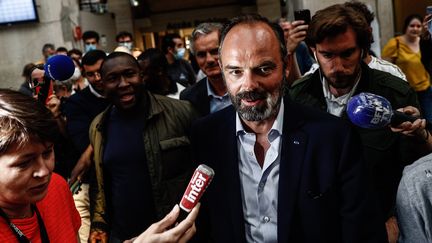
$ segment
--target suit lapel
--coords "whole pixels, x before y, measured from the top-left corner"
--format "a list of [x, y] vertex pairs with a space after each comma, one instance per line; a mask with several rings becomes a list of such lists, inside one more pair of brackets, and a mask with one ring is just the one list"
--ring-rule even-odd
[[290, 237], [293, 221], [295, 207], [298, 195], [298, 189], [302, 172], [303, 161], [307, 143], [307, 135], [297, 128], [304, 123], [303, 117], [301, 116], [302, 112], [299, 108], [295, 106], [285, 97], [285, 102], [284, 123], [280, 167], [279, 181], [278, 202], [278, 242], [287, 242]]
[[198, 85], [196, 95], [196, 105], [197, 103], [199, 107], [199, 111], [204, 115], [205, 114], [209, 114], [210, 112], [210, 99], [207, 92], [207, 78], [206, 78], [202, 80], [201, 80]]

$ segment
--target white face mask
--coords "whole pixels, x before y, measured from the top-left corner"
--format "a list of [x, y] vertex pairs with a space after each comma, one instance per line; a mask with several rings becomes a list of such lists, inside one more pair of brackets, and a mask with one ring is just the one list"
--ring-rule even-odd
[[185, 54], [186, 49], [183, 47], [182, 48], [178, 48], [176, 51], [175, 58], [179, 60], [183, 58]]
[[79, 68], [77, 67], [76, 66], [73, 74], [71, 78], [69, 78], [73, 81], [74, 81], [78, 80], [81, 76], [81, 72]]
[[85, 51], [88, 52], [94, 50], [96, 50], [97, 46], [96, 48], [96, 45], [92, 44], [85, 44]]

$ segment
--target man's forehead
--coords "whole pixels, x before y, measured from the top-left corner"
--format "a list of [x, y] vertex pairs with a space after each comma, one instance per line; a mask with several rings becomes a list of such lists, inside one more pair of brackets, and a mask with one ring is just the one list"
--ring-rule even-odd
[[132, 58], [134, 57], [122, 56], [116, 56], [118, 57], [111, 58], [106, 60], [101, 68], [102, 69], [107, 69], [104, 67], [109, 66], [110, 66], [111, 69], [111, 66], [120, 66], [128, 68], [138, 68], [139, 70], [139, 64], [133, 59]]

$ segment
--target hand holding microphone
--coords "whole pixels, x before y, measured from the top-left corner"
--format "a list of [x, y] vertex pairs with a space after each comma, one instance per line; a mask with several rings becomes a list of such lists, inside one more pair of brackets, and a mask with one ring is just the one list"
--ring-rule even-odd
[[53, 89], [51, 80], [64, 81], [69, 79], [72, 77], [75, 70], [75, 66], [71, 58], [67, 56], [63, 55], [56, 55], [49, 58], [44, 66], [44, 70], [36, 69], [31, 72], [32, 82], [36, 82], [34, 84], [39, 101], [46, 104], [49, 96], [53, 95]]
[[[368, 129], [379, 129], [391, 125], [392, 132], [400, 132], [406, 135], [411, 136], [415, 135], [427, 140], [428, 132], [426, 128], [430, 129], [431, 124], [426, 123], [425, 119], [421, 119], [420, 114], [417, 108], [410, 106], [404, 107], [394, 111], [389, 101], [385, 97], [370, 93], [361, 93], [352, 97], [348, 102], [346, 111], [351, 122], [357, 126]], [[404, 123], [408, 121], [410, 123]]]
[[160, 243], [177, 242], [181, 243], [186, 242], [192, 238], [196, 231], [195, 225], [194, 223], [199, 211], [199, 206], [198, 202], [201, 197], [213, 178], [215, 172], [208, 166], [201, 163], [195, 171], [181, 200], [180, 204], [175, 206], [172, 211], [161, 220], [153, 224], [139, 236], [129, 240], [125, 241], [125, 243], [147, 243], [156, 242]]

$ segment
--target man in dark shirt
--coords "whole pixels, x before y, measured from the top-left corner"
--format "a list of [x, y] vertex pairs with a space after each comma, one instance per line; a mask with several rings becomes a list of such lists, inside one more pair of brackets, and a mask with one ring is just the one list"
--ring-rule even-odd
[[136, 59], [127, 53], [115, 52], [110, 54], [101, 66], [101, 77], [106, 96], [113, 104], [94, 119], [90, 128], [90, 138], [94, 153], [96, 184], [90, 184], [95, 193], [91, 195], [91, 202], [94, 207], [92, 211], [92, 219], [90, 239], [103, 241], [109, 238], [111, 242], [122, 242], [139, 234], [153, 222], [165, 216], [180, 199], [193, 170], [188, 135], [191, 122], [197, 115], [189, 102], [175, 100], [164, 96], [154, 95], [143, 88], [143, 75]]
[[169, 64], [167, 70], [168, 75], [173, 82], [171, 87], [171, 91], [176, 92], [178, 91], [177, 87], [177, 83], [185, 87], [192, 85], [196, 82], [196, 77], [192, 67], [187, 61], [183, 59], [186, 50], [182, 38], [177, 34], [168, 34], [162, 38], [162, 44], [161, 48]]

